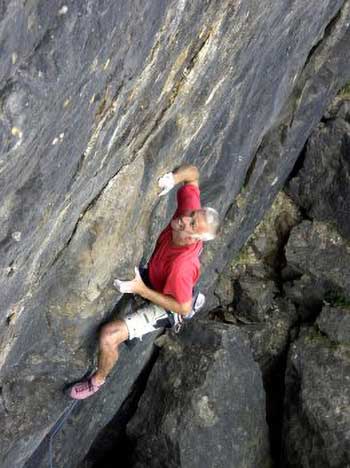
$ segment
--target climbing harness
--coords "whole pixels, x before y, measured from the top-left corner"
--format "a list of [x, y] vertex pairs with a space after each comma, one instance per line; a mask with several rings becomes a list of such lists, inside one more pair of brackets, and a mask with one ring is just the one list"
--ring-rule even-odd
[[178, 322], [178, 323], [174, 325], [173, 329], [176, 335], [177, 334], [178, 334], [181, 330], [183, 326], [183, 322]]

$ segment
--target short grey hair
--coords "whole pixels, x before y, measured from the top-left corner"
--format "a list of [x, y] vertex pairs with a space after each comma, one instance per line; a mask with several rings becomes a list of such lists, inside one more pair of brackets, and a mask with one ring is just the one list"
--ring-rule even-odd
[[217, 211], [213, 208], [209, 207], [203, 207], [202, 210], [209, 228], [207, 232], [200, 234], [195, 234], [191, 236], [199, 240], [206, 241], [212, 240], [216, 237], [220, 221], [219, 215]]

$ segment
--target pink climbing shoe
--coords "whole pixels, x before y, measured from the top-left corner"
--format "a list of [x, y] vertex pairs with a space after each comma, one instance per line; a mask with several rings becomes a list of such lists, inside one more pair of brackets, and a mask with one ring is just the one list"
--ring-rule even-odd
[[85, 399], [91, 396], [97, 392], [103, 385], [104, 384], [97, 385], [94, 380], [95, 375], [92, 376], [86, 380], [84, 380], [75, 384], [69, 389], [68, 394], [72, 399], [81, 400]]

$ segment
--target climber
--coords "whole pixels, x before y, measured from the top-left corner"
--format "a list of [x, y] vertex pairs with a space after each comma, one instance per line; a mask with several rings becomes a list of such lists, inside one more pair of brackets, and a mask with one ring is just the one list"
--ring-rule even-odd
[[139, 338], [159, 328], [177, 326], [194, 315], [204, 303], [204, 296], [198, 293], [193, 301], [193, 291], [200, 275], [199, 255], [203, 246], [203, 242], [215, 238], [219, 222], [218, 212], [211, 208], [200, 208], [199, 173], [195, 166], [183, 165], [172, 172], [166, 174], [157, 181], [161, 191], [160, 196], [166, 195], [176, 184], [184, 183], [177, 193], [177, 209], [168, 226], [163, 230], [158, 239], [147, 269], [140, 271], [135, 267], [135, 278], [129, 281], [115, 280], [114, 285], [120, 292], [137, 294], [147, 300], [146, 304], [137, 311], [128, 315], [123, 319], [112, 321], [102, 327], [99, 339], [99, 348], [98, 369], [91, 377], [70, 387], [69, 394], [72, 399], [84, 399], [92, 395], [100, 389], [118, 358], [118, 346], [124, 341]]

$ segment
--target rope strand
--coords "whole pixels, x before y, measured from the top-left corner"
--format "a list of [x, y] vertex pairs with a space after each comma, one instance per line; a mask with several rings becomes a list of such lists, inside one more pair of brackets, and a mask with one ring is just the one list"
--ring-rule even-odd
[[64, 424], [68, 418], [79, 401], [80, 400], [74, 400], [64, 411], [62, 415], [56, 423], [49, 437], [49, 468], [53, 468], [53, 440], [58, 433], [62, 428]]

